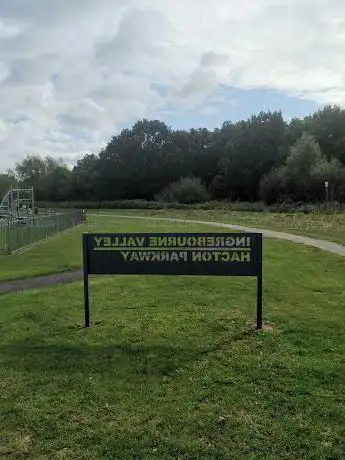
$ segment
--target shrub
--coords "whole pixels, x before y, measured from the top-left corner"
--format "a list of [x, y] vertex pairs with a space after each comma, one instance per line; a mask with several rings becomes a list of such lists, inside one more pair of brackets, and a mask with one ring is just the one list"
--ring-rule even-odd
[[157, 201], [169, 203], [176, 203], [190, 204], [203, 203], [207, 202], [211, 198], [206, 188], [202, 182], [199, 178], [189, 177], [181, 178], [179, 181], [172, 183], [168, 186], [156, 197]]
[[284, 196], [284, 184], [283, 169], [275, 169], [268, 174], [263, 177], [260, 182], [259, 194], [264, 203], [268, 205], [271, 205], [281, 200], [282, 196]]
[[138, 200], [116, 200], [112, 201], [64, 201], [52, 203], [53, 202], [39, 202], [38, 205], [41, 208], [64, 208], [87, 209], [147, 209], [152, 210], [159, 209], [163, 209], [163, 204], [154, 201]]
[[[279, 202], [268, 206], [261, 202], [246, 202], [210, 201], [203, 203], [192, 204], [174, 203], [166, 203], [153, 201], [137, 200], [124, 200], [101, 202], [83, 202], [79, 201], [71, 202], [41, 202], [37, 203], [38, 207], [42, 209], [52, 210], [61, 209], [71, 209], [69, 208], [80, 209], [98, 210], [107, 209], [125, 209], [152, 210], [150, 211], [159, 210], [215, 210], [227, 212], [262, 212], [285, 213], [308, 213], [326, 210], [324, 201], [315, 203], [295, 202], [290, 199]], [[328, 210], [333, 212], [336, 211], [345, 211], [345, 206], [343, 203], [330, 201], [328, 205]]]

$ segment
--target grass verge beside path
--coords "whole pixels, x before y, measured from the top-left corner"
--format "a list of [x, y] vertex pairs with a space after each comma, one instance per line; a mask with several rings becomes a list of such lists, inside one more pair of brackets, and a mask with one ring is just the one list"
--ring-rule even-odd
[[66, 231], [62, 234], [52, 237], [46, 241], [37, 243], [28, 248], [23, 252], [5, 256], [0, 256], [0, 281], [4, 281], [31, 277], [80, 268], [81, 264], [81, 256], [80, 241], [82, 230], [81, 226]]
[[326, 240], [345, 245], [345, 213], [333, 214], [324, 214], [320, 213], [310, 214], [298, 214], [262, 213], [227, 213], [223, 214], [219, 211], [211, 214], [211, 220], [225, 219], [225, 223], [231, 223], [238, 225], [268, 229], [307, 236]]
[[19, 279], [65, 271], [80, 268], [82, 264], [81, 234], [86, 231], [113, 232], [155, 232], [178, 231], [192, 232], [201, 231], [209, 232], [222, 230], [216, 227], [180, 223], [158, 222], [153, 220], [119, 219], [114, 216], [114, 218], [91, 217], [88, 224], [66, 231], [62, 234], [54, 236], [46, 241], [35, 244], [31, 247], [26, 249], [23, 253], [19, 253], [8, 256], [0, 256], [0, 281], [5, 281]]
[[0, 458], [91, 460], [124, 459], [267, 459], [341, 459], [345, 451], [344, 349], [345, 337], [344, 302], [344, 270], [341, 258], [316, 250], [270, 239], [265, 244], [264, 271], [264, 318], [274, 324], [274, 330], [257, 333], [251, 328], [255, 318], [255, 283], [254, 279], [169, 277], [117, 277], [93, 279], [91, 287], [93, 315], [98, 324], [90, 330], [79, 329], [83, 314], [82, 285], [78, 284], [2, 296], [0, 314], [1, 343], [0, 348]]
[[[223, 213], [219, 211], [142, 211], [113, 211], [107, 212], [102, 209], [97, 217], [97, 210], [90, 213], [95, 215], [90, 217], [88, 225], [72, 229], [51, 238], [44, 242], [38, 243], [21, 253], [8, 256], [0, 256], [0, 281], [19, 279], [65, 271], [80, 268], [82, 263], [81, 254], [81, 235], [83, 231], [125, 232], [138, 231], [156, 232], [173, 231], [225, 231], [218, 227], [206, 226], [177, 222], [157, 221], [149, 217], [158, 217], [201, 220], [230, 223], [240, 225], [260, 227], [322, 238], [345, 244], [345, 224], [341, 215], [337, 216], [337, 221], [332, 221], [332, 216], [320, 215], [293, 215], [289, 217], [280, 214], [244, 213]], [[331, 229], [326, 232], [326, 228], [317, 230], [311, 229], [312, 225], [307, 219], [311, 219], [315, 223], [320, 218], [322, 223], [325, 218], [331, 219], [329, 224], [324, 221], [324, 225], [329, 225]], [[122, 219], [119, 215], [147, 216], [147, 220], [129, 219]], [[300, 231], [284, 221], [285, 216], [289, 220], [298, 219]], [[103, 213], [113, 217], [102, 217]], [[335, 223], [339, 221], [339, 226]]]
[[90, 213], [95, 215], [98, 211], [101, 214], [136, 215], [158, 217], [164, 217], [221, 222], [237, 225], [267, 229], [279, 231], [322, 239], [345, 245], [345, 213], [327, 214], [320, 213], [308, 214], [297, 213], [287, 214], [281, 213], [237, 212], [233, 212], [217, 210], [190, 210], [186, 211], [180, 210], [171, 210], [163, 211], [159, 210], [141, 211], [125, 210], [107, 211], [103, 210], [97, 211], [90, 211]]

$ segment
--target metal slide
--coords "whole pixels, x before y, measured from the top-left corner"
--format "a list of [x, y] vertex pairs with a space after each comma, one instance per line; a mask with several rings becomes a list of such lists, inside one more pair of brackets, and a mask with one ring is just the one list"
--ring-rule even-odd
[[11, 195], [9, 190], [3, 198], [0, 204], [0, 217], [8, 217], [10, 214], [10, 197]]
[[0, 203], [0, 219], [15, 219], [21, 217], [24, 213], [29, 214], [29, 212], [34, 213], [34, 192], [33, 188], [27, 189], [15, 189], [11, 188], [5, 195]]

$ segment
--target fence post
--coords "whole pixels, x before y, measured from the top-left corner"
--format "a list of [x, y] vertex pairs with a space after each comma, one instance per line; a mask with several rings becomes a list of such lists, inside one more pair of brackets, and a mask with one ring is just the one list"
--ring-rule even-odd
[[6, 244], [7, 254], [10, 254], [11, 252], [10, 244], [9, 229], [10, 224], [9, 221], [6, 227], [6, 234], [5, 238], [6, 240]]
[[6, 255], [7, 253], [7, 235], [6, 228], [5, 226], [1, 226], [0, 229], [0, 255]]

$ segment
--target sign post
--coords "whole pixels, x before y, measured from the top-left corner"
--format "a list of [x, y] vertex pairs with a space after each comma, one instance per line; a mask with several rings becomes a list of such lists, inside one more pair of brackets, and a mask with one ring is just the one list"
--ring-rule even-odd
[[262, 329], [262, 312], [263, 290], [262, 268], [262, 235], [260, 234], [256, 244], [258, 244], [257, 248], [259, 264], [258, 270], [259, 269], [257, 277], [257, 329]]
[[84, 301], [85, 323], [85, 327], [87, 328], [91, 326], [90, 317], [90, 305], [89, 282], [89, 276], [90, 272], [89, 267], [89, 252], [88, 241], [84, 234], [83, 241], [83, 271], [84, 293]]
[[329, 182], [327, 181], [325, 181], [325, 206], [326, 210], [328, 206], [329, 190]]
[[84, 233], [83, 238], [83, 256], [85, 315], [85, 327], [91, 327], [89, 284], [89, 275], [109, 275], [113, 274], [138, 275], [161, 275], [224, 276], [245, 276], [257, 278], [257, 329], [262, 329], [262, 233], [256, 233], [125, 233], [106, 233], [98, 234]]

